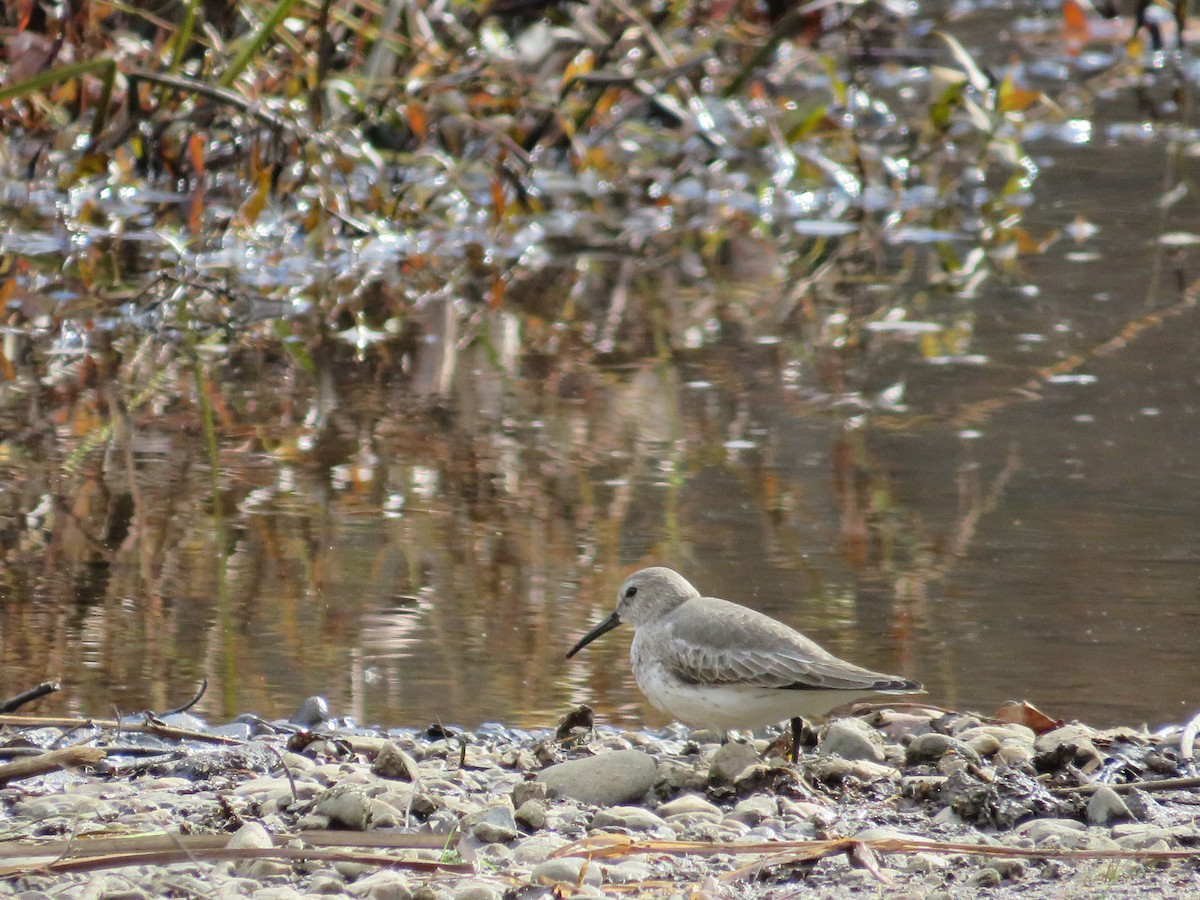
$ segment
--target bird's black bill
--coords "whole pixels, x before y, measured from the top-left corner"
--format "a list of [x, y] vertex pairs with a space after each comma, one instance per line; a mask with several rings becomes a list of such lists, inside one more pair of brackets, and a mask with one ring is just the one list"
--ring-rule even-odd
[[614, 611], [578, 641], [565, 656], [569, 659], [590, 643], [604, 634], [621, 624], [619, 617]]

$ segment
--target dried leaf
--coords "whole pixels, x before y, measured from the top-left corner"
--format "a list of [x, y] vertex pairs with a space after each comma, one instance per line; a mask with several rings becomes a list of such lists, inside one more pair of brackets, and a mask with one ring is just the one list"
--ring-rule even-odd
[[1000, 722], [1023, 725], [1033, 730], [1037, 735], [1061, 726], [1064, 720], [1054, 720], [1026, 701], [1009, 701], [1002, 705], [996, 712], [992, 718]]

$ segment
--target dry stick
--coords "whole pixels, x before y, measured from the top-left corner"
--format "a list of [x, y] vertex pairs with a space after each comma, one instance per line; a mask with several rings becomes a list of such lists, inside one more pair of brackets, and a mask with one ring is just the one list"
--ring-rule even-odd
[[126, 732], [147, 733], [170, 739], [189, 740], [229, 745], [241, 745], [245, 743], [239, 739], [150, 723], [140, 724], [122, 723], [115, 720], [55, 717], [0, 715], [0, 726], [31, 727], [57, 727], [61, 728], [82, 727], [91, 727], [119, 729]]
[[885, 838], [865, 839], [843, 838], [815, 841], [737, 842], [638, 841], [619, 835], [605, 835], [601, 839], [589, 838], [566, 845], [551, 853], [552, 858], [583, 855], [589, 858], [613, 858], [644, 853], [685, 855], [746, 854], [766, 854], [771, 860], [790, 861], [813, 860], [852, 849], [857, 842], [879, 852], [925, 852], [1042, 859], [1084, 860], [1091, 859], [1185, 860], [1200, 857], [1200, 848], [1175, 850], [1118, 849], [1098, 850], [1066, 850], [932, 841], [923, 839]]
[[181, 714], [192, 708], [202, 699], [206, 692], [208, 687], [208, 683], [207, 678], [203, 678], [199, 687], [195, 695], [186, 703], [173, 709], [165, 711], [159, 718], [168, 716]]
[[1049, 792], [1055, 795], [1092, 794], [1107, 786], [1118, 793], [1126, 793], [1136, 790], [1155, 792], [1190, 789], [1200, 787], [1200, 777], [1183, 777], [1155, 780], [1148, 780], [1109, 784], [1097, 782], [1077, 786], [1053, 788]]
[[287, 847], [265, 848], [234, 848], [222, 847], [195, 851], [182, 849], [65, 859], [52, 863], [33, 866], [10, 866], [0, 868], [0, 878], [26, 874], [53, 872], [78, 872], [137, 865], [166, 865], [200, 859], [217, 861], [273, 858], [345, 862], [430, 872], [443, 871], [466, 873], [473, 871], [473, 866], [467, 864], [411, 859], [379, 854], [355, 853], [338, 850], [306, 849]]
[[283, 770], [289, 784], [293, 804], [298, 798], [297, 787], [290, 768], [277, 748], [269, 744], [264, 744], [265, 748], [275, 756]]
[[0, 702], [0, 714], [11, 713], [23, 706], [51, 693], [61, 690], [61, 683], [57, 681], [52, 682], [45, 682], [24, 691], [7, 700]]
[[65, 768], [97, 763], [107, 755], [104, 749], [82, 746], [74, 746], [44, 753], [37, 756], [0, 765], [0, 784]]
[[[47, 856], [80, 858], [85, 857], [104, 857], [169, 850], [197, 852], [225, 848], [229, 841], [229, 834], [163, 834], [156, 833], [111, 837], [80, 837], [70, 840], [28, 840], [0, 841], [0, 859]], [[311, 847], [328, 848], [345, 848], [350, 847], [391, 850], [440, 850], [446, 846], [447, 834], [413, 834], [389, 832], [350, 832], [317, 830], [312, 832], [271, 834], [275, 846], [300, 841]]]

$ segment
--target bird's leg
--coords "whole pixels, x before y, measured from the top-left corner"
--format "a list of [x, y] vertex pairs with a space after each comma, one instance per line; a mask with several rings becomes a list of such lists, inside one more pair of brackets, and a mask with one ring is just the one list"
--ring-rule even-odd
[[800, 739], [804, 723], [802, 717], [794, 717], [790, 719], [791, 741], [791, 747], [790, 760], [793, 765], [797, 763], [800, 749]]

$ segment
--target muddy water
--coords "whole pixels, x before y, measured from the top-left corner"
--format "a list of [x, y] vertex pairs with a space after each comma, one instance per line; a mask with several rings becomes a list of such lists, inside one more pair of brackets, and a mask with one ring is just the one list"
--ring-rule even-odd
[[[516, 324], [498, 319], [492, 348], [451, 352], [457, 336], [433, 328], [412, 372], [344, 343], [327, 348], [304, 375], [246, 351], [221, 373], [237, 389], [231, 418], [256, 425], [222, 442], [217, 494], [196, 419], [165, 406], [126, 409], [117, 393], [6, 397], [0, 626], [5, 696], [44, 679], [62, 678], [65, 689], [36, 709], [99, 714], [178, 705], [207, 677], [202, 713], [287, 715], [309, 694], [327, 695], [336, 713], [385, 724], [553, 724], [573, 703], [590, 702], [605, 722], [665, 724], [643, 701], [627, 670], [628, 630], [614, 632], [568, 663], [563, 652], [612, 605], [622, 575], [643, 564], [673, 565], [705, 592], [741, 601], [785, 620], [856, 663], [921, 678], [938, 704], [989, 711], [1008, 698], [1028, 699], [1052, 715], [1108, 723], [1176, 721], [1200, 709], [1200, 355], [1200, 313], [1180, 291], [1195, 278], [1195, 251], [1163, 236], [1196, 228], [1195, 197], [1161, 205], [1163, 193], [1197, 175], [1194, 133], [1144, 127], [1145, 109], [1129, 95], [1091, 113], [1091, 141], [1075, 145], [1050, 132], [1032, 147], [1043, 169], [1026, 225], [1034, 236], [1063, 231], [1058, 241], [953, 299], [906, 286], [907, 323], [882, 319], [864, 345], [815, 353], [802, 337], [766, 337], [746, 329], [660, 359], [523, 357], [504, 337]], [[118, 437], [102, 455], [78, 452], [78, 441], [105, 421]], [[1100, 229], [1090, 236], [1072, 228], [1078, 217]], [[188, 373], [165, 371], [187, 393]]]

